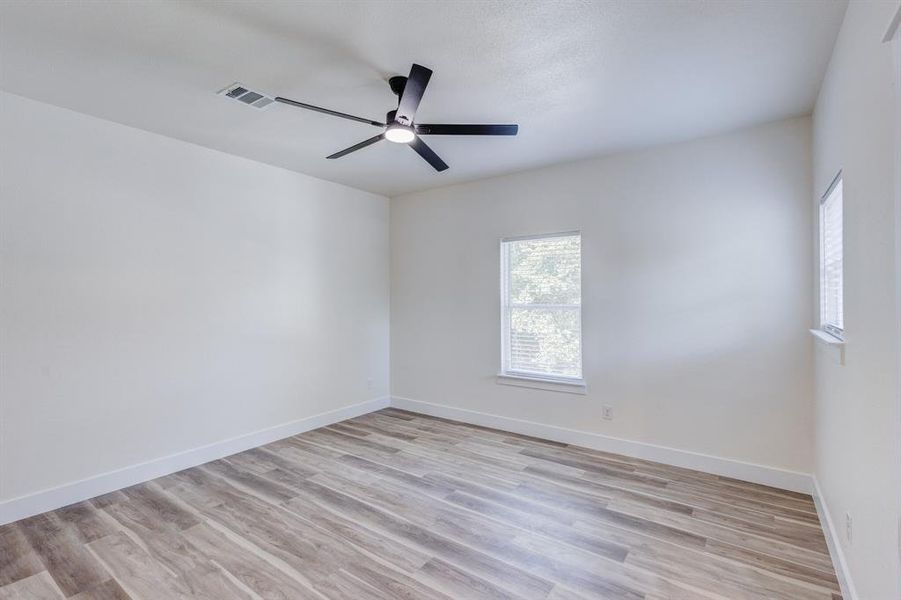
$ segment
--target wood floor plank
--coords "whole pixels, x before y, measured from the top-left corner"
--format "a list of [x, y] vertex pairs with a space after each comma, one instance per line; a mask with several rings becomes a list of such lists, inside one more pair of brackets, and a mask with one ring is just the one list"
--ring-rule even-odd
[[59, 518], [55, 513], [44, 513], [18, 522], [28, 542], [64, 595], [68, 597], [95, 586], [107, 580], [109, 576], [103, 568], [85, 548], [80, 540]]
[[192, 514], [182, 509], [155, 488], [154, 484], [148, 485], [136, 486], [123, 490], [133, 504], [141, 507], [154, 516], [161, 522], [170, 523], [178, 530], [185, 530], [198, 524], [196, 517]]
[[[811, 528], [805, 525], [777, 521], [774, 515], [758, 512], [749, 513], [722, 503], [708, 504], [704, 500], [683, 495], [674, 496], [661, 488], [648, 491], [621, 493], [620, 489], [594, 480], [584, 480], [559, 474], [544, 468], [528, 467], [525, 471], [553, 482], [584, 491], [598, 491], [611, 497], [606, 506], [623, 509], [630, 514], [652, 515], [657, 522], [669, 512], [684, 513], [694, 517], [690, 521], [699, 524], [703, 522], [723, 525], [739, 531], [765, 536], [773, 536], [801, 547], [823, 553], [825, 549], [825, 541], [819, 528]], [[679, 502], [667, 500], [666, 496], [679, 498]], [[584, 478], [590, 478], [592, 474], [586, 474]]]
[[[643, 571], [656, 574], [672, 583], [716, 592], [729, 599], [748, 595], [745, 589], [747, 581], [758, 580], [763, 583], [782, 580], [777, 572], [755, 569], [748, 564], [732, 560], [727, 556], [709, 553], [707, 547], [692, 548], [657, 539], [649, 539], [645, 536], [607, 525], [577, 523], [575, 529], [592, 539], [598, 538], [615, 540], [630, 548], [626, 560], [627, 566], [639, 566]], [[581, 544], [577, 539], [573, 544], [590, 551], [590, 546]], [[822, 590], [829, 589], [828, 579], [820, 582]]]
[[110, 579], [103, 583], [82, 592], [73, 597], [69, 600], [133, 600], [116, 580]]
[[369, 503], [377, 499], [368, 491], [364, 492], [365, 500], [353, 497], [353, 491], [347, 493], [307, 480], [303, 485], [305, 492], [333, 506], [337, 506], [349, 516], [413, 545], [421, 550], [505, 587], [525, 598], [544, 598], [553, 585], [546, 581], [489, 555], [432, 532], [425, 527], [390, 513]]
[[[541, 553], [514, 551], [505, 541], [535, 529], [535, 522], [522, 521], [523, 512], [519, 519], [499, 505], [494, 505], [495, 513], [491, 515], [516, 525], [520, 528], [503, 525], [498, 521], [477, 521], [470, 515], [455, 509], [455, 504], [448, 504], [448, 509], [430, 505], [420, 497], [412, 512], [423, 525], [435, 532], [474, 548], [482, 550], [524, 570], [547, 577], [565, 576], [566, 580], [613, 598], [633, 598], [641, 596], [641, 592], [630, 588], [622, 582], [611, 581], [595, 573], [581, 571], [548, 561]], [[365, 491], [357, 489], [368, 500], [391, 510], [395, 505], [397, 496], [404, 490], [395, 490], [396, 494], [380, 495], [379, 491], [391, 484], [369, 485]], [[599, 540], [593, 540], [586, 543], [595, 554], [616, 561], [622, 561], [625, 555], [625, 549]], [[550, 535], [568, 539], [578, 533], [562, 532], [558, 529], [549, 532], [546, 527], [537, 528]], [[354, 487], [353, 482], [337, 483], [345, 489]], [[417, 492], [408, 491], [405, 498], [412, 501]], [[334, 478], [322, 478], [327, 482], [335, 482]], [[550, 522], [552, 530], [555, 524]]]
[[493, 600], [515, 600], [518, 596], [484, 579], [440, 559], [436, 558], [427, 562], [422, 569], [424, 573], [443, 582], [446, 589], [452, 597], [459, 598], [477, 597]]
[[296, 497], [286, 504], [285, 508], [304, 520], [307, 520], [362, 551], [387, 562], [405, 572], [414, 572], [423, 566], [431, 557], [427, 554], [408, 544], [402, 544], [365, 526], [361, 523], [348, 519], [320, 504], [315, 503], [307, 497]]
[[94, 553], [128, 594], [134, 597], [149, 600], [169, 598], [174, 599], [182, 599], [191, 598], [191, 592], [179, 578], [157, 562], [126, 535], [120, 532], [86, 544], [88, 548]]
[[557, 585], [550, 593], [547, 600], [588, 600], [588, 596], [581, 595], [563, 586]]
[[210, 600], [420, 600], [519, 598], [531, 600], [838, 600], [841, 594], [813, 501], [809, 496], [685, 469], [388, 408], [276, 442], [0, 528], [0, 600], [36, 598], [100, 600], [204, 598]]
[[[329, 537], [330, 531], [322, 527], [322, 523], [317, 522], [315, 526], [305, 520], [292, 520], [292, 513], [275, 506], [266, 507], [257, 498], [241, 498], [237, 489], [225, 489], [223, 482], [206, 481], [210, 492], [228, 500], [229, 507], [221, 506], [210, 509], [199, 503], [186, 489], [176, 486], [172, 491], [187, 495], [188, 502], [195, 503], [219, 523], [232, 529], [248, 541], [289, 565], [294, 573], [302, 573], [309, 586], [328, 597], [345, 597], [349, 583], [335, 574], [367, 560], [367, 556], [354, 545], [337, 536]], [[357, 542], [367, 536], [358, 530], [352, 538]], [[383, 574], [394, 571], [383, 563], [379, 567]], [[299, 500], [295, 498], [288, 504], [296, 504]]]
[[388, 570], [377, 570], [371, 565], [356, 564], [348, 567], [347, 571], [355, 578], [384, 593], [389, 599], [420, 600], [450, 600], [454, 597], [441, 590], [445, 588], [443, 579], [439, 577], [432, 577], [420, 567], [413, 573], [415, 577]]
[[65, 597], [47, 571], [42, 571], [39, 573], [16, 581], [16, 582], [0, 587], [0, 600], [61, 600]]
[[355, 428], [361, 430], [379, 434], [383, 436], [398, 439], [405, 441], [414, 441], [417, 437], [417, 436], [399, 431], [393, 431], [390, 429], [374, 424], [362, 422], [355, 422]]
[[[649, 511], [640, 511], [632, 507], [627, 511], [682, 530], [689, 531], [706, 539], [720, 541], [788, 560], [792, 560], [800, 564], [831, 572], [832, 564], [830, 557], [819, 552], [807, 550], [784, 540], [740, 531], [719, 525], [694, 520], [689, 516], [679, 514]], [[586, 520], [585, 524], [577, 523], [575, 527], [589, 527], [598, 528], [602, 523]]]
[[[182, 534], [179, 523], [166, 521], [151, 506], [141, 506], [138, 511], [127, 511], [122, 505], [115, 507], [111, 506], [104, 509], [129, 532], [140, 540], [142, 549], [157, 563], [174, 575], [185, 585], [192, 597], [217, 598], [249, 598], [247, 594], [232, 582], [225, 572], [204, 553], [196, 549]], [[170, 513], [174, 503], [161, 496], [156, 498], [153, 506], [159, 507], [163, 500], [168, 507], [165, 513]], [[179, 512], [185, 512], [179, 508]]]
[[456, 490], [453, 485], [431, 479], [426, 476], [419, 476], [399, 468], [380, 464], [355, 455], [344, 455], [340, 460], [345, 463], [363, 471], [394, 481], [426, 494], [442, 497]]
[[247, 549], [233, 542], [220, 532], [205, 524], [199, 524], [184, 532], [185, 538], [196, 548], [205, 554], [256, 594], [265, 600], [317, 599], [321, 597], [314, 590]]
[[294, 497], [294, 493], [289, 489], [263, 477], [237, 468], [231, 463], [226, 460], [219, 460], [208, 463], [200, 468], [221, 476], [229, 480], [235, 485], [262, 499], [276, 504], [287, 501]]
[[[311, 582], [324, 579], [353, 558], [353, 551], [336, 541], [330, 544], [324, 535], [298, 520], [291, 519], [290, 514], [277, 505], [268, 504], [255, 497], [245, 495], [225, 482], [211, 480], [202, 488], [178, 488], [179, 495], [203, 513], [206, 517], [233, 531], [253, 544], [278, 557], [296, 570], [305, 574]], [[196, 495], [211, 494], [222, 501], [214, 506], [208, 506], [196, 501]]]
[[79, 539], [83, 542], [90, 542], [115, 532], [109, 523], [103, 519], [91, 502], [81, 502], [57, 510], [56, 514], [62, 522], [67, 524], [76, 532]]
[[4, 586], [37, 574], [46, 569], [32, 548], [16, 523], [0, 526], [0, 546], [3, 550], [0, 554], [0, 587]]
[[515, 551], [531, 553], [540, 557], [534, 566], [543, 572], [551, 570], [555, 582], [580, 595], [590, 598], [624, 597], [631, 598], [640, 595], [645, 597], [659, 593], [673, 600], [695, 600], [699, 598], [713, 598], [723, 600], [718, 596], [706, 594], [702, 590], [663, 578], [654, 573], [635, 568], [627, 563], [606, 560], [588, 548], [583, 548], [538, 536], [518, 536], [513, 543]]
[[254, 472], [261, 475], [276, 469], [289, 472], [300, 478], [310, 477], [318, 473], [318, 469], [304, 463], [284, 458], [274, 451], [269, 450], [265, 447], [252, 449], [242, 453], [228, 457], [228, 461], [240, 468], [246, 468], [252, 464]]
[[[508, 562], [557, 584], [562, 583], [588, 593], [606, 598], [621, 598], [632, 599], [642, 597], [645, 582], [629, 578], [620, 567], [625, 556], [623, 548], [601, 541], [591, 545], [590, 550], [583, 553], [591, 558], [579, 564], [557, 558], [574, 550], [568, 543], [572, 541], [568, 531], [564, 534], [554, 531], [530, 532], [514, 528], [499, 535], [496, 523], [486, 532], [487, 522], [479, 519], [477, 514], [464, 514], [457, 512], [439, 518], [434, 525], [435, 530], [451, 538], [456, 539], [499, 557]], [[519, 543], [523, 540], [529, 540], [533, 545], [527, 546]]]
[[779, 558], [760, 552], [713, 540], [708, 540], [704, 550], [721, 557], [726, 557], [736, 561], [760, 567], [765, 570], [784, 575], [797, 580], [811, 583], [821, 586], [827, 585], [837, 590], [839, 588], [837, 578], [833, 572], [809, 567], [800, 564], [794, 561]]
[[399, 451], [397, 448], [369, 440], [347, 435], [346, 434], [324, 428], [310, 432], [304, 436], [305, 438], [313, 443], [335, 448], [341, 451], [348, 452], [357, 452], [364, 448], [368, 453], [379, 454], [393, 454]]
[[[118, 490], [113, 492], [92, 498], [89, 502], [96, 508], [100, 509], [107, 505], [127, 501], [128, 497], [120, 490]], [[161, 478], [155, 481], [160, 482], [165, 481], [165, 478]]]

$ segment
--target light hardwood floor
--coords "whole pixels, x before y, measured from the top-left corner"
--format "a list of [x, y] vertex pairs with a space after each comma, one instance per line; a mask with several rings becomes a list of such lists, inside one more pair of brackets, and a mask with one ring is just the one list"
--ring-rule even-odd
[[246, 599], [546, 599], [550, 600], [672, 598], [830, 600], [841, 598], [821, 528], [810, 496], [454, 422], [388, 409], [294, 437], [88, 501], [0, 527], [0, 599]]

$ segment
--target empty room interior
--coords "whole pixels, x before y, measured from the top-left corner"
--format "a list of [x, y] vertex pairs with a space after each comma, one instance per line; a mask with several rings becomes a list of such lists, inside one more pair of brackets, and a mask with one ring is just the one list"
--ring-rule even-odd
[[901, 600], [901, 2], [894, 0], [0, 0], [0, 600]]

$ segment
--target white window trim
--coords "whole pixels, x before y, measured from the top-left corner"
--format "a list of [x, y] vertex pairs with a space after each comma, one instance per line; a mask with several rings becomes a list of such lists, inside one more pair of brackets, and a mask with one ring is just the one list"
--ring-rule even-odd
[[499, 372], [496, 377], [497, 384], [559, 392], [584, 395], [587, 394], [587, 385], [583, 379], [569, 378], [555, 378], [545, 377], [534, 374], [523, 374], [516, 372], [511, 372], [505, 373]]
[[846, 342], [842, 339], [837, 337], [825, 330], [821, 329], [809, 329], [811, 334], [820, 341], [828, 345], [837, 346], [844, 346]]
[[[541, 239], [582, 235], [581, 230], [570, 230], [558, 232], [518, 236], [501, 237], [498, 242], [500, 271], [500, 308], [501, 366], [496, 377], [496, 383], [503, 385], [508, 385], [577, 394], [587, 394], [587, 385], [584, 380], [584, 351], [582, 327], [580, 325], [580, 352], [583, 352], [582, 378], [549, 375], [508, 369], [507, 364], [509, 338], [507, 328], [505, 304], [509, 282], [505, 276], [509, 270], [506, 262], [507, 258], [503, 250], [503, 243], [508, 242], [535, 239]], [[580, 322], [582, 304], [579, 304]], [[581, 268], [580, 270], [580, 289], [581, 285]]]
[[[823, 260], [824, 229], [823, 224], [823, 208], [824, 204], [838, 184], [843, 181], [843, 172], [839, 170], [818, 203], [818, 211], [817, 218], [819, 242], [818, 247], [819, 254], [818, 261], [819, 282], [818, 287], [818, 300], [819, 328], [809, 330], [819, 340], [831, 345], [844, 345], [845, 330], [823, 322], [824, 303], [823, 294], [823, 271], [824, 267]], [[842, 196], [842, 205], [844, 213], [844, 200]]]
[[841, 365], [845, 365], [845, 348], [846, 342], [821, 329], [809, 329], [810, 332], [816, 341], [827, 355], [830, 356], [832, 361], [836, 364]]

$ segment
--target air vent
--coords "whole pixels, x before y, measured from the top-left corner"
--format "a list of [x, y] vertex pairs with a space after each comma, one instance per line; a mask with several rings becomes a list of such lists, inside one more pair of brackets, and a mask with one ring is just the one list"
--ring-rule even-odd
[[264, 109], [274, 102], [274, 98], [262, 92], [252, 90], [240, 83], [235, 83], [218, 92], [219, 94], [239, 101], [249, 106], [259, 109]]

